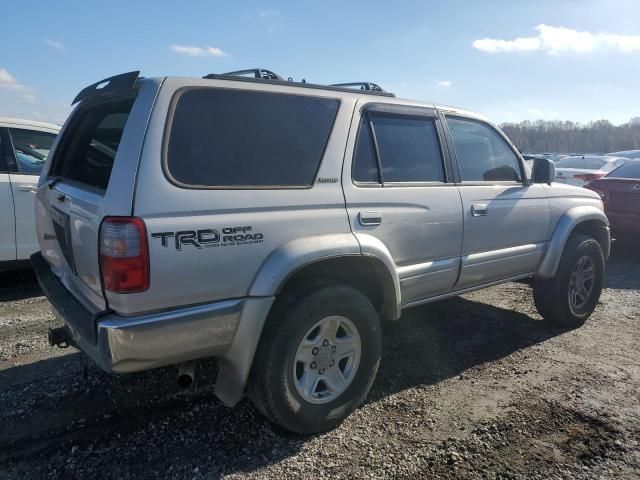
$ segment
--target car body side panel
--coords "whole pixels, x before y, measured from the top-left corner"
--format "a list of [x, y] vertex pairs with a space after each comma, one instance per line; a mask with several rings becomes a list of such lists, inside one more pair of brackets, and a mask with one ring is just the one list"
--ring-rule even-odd
[[[350, 233], [340, 182], [327, 181], [317, 182], [317, 178], [336, 179], [340, 177], [344, 147], [353, 105], [348, 97], [342, 99], [314, 185], [310, 188], [246, 190], [234, 189], [195, 189], [178, 187], [167, 180], [162, 167], [162, 148], [168, 111], [175, 91], [185, 86], [250, 89], [290, 93], [290, 89], [279, 85], [242, 84], [221, 80], [166, 79], [160, 92], [148, 130], [139, 170], [135, 199], [134, 214], [144, 219], [148, 230], [151, 265], [151, 286], [147, 292], [127, 295], [107, 294], [111, 308], [124, 315], [138, 312], [247, 296], [258, 271], [267, 259], [278, 257], [275, 251], [296, 238]], [[198, 232], [204, 229], [216, 229], [223, 239], [208, 248], [198, 248], [190, 244], [176, 245], [175, 232]], [[225, 230], [239, 228], [259, 238], [252, 242], [224, 241]], [[260, 275], [254, 294], [269, 295], [268, 278], [280, 274], [267, 272]], [[330, 98], [342, 98], [333, 92], [305, 89], [300, 94]], [[165, 232], [175, 233], [165, 243], [157, 235]]]
[[18, 260], [25, 260], [30, 258], [30, 255], [40, 250], [38, 242], [35, 225], [34, 209], [35, 201], [35, 195], [37, 191], [38, 176], [15, 173], [11, 173], [10, 176], [14, 199], [16, 220], [15, 223], [16, 251]]
[[[535, 271], [543, 256], [550, 229], [550, 219], [549, 204], [544, 186], [540, 184], [524, 185], [471, 185], [461, 184], [459, 188], [463, 200], [464, 214], [464, 237], [462, 255], [462, 271], [455, 289], [464, 288]], [[484, 216], [474, 216], [472, 209], [479, 204], [486, 206], [487, 212]]]
[[0, 172], [0, 201], [3, 206], [3, 212], [1, 217], [0, 230], [0, 262], [16, 260], [15, 225], [14, 202], [9, 174]]

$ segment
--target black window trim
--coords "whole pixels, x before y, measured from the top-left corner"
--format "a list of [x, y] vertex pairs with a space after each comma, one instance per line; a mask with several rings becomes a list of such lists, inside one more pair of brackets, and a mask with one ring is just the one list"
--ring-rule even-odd
[[[19, 169], [15, 149], [15, 144], [11, 130], [23, 130], [54, 135], [54, 142], [57, 134], [53, 132], [31, 128], [17, 126], [15, 127], [3, 127], [6, 131], [6, 136], [8, 139], [9, 151], [6, 155], [10, 155], [11, 163], [8, 162], [9, 158], [5, 158], [7, 173], [13, 174], [33, 176], [39, 177], [41, 173], [31, 173], [21, 172]], [[0, 169], [2, 165], [0, 162]]]
[[[223, 87], [205, 86], [187, 86], [179, 88], [173, 93], [167, 113], [162, 141], [162, 169], [165, 176], [170, 183], [179, 188], [187, 190], [301, 190], [307, 190], [312, 188], [316, 185], [318, 174], [323, 164], [325, 157], [327, 148], [332, 139], [333, 133], [342, 104], [341, 98], [337, 97], [312, 95], [297, 93], [276, 91], [257, 89], [243, 89]], [[204, 90], [247, 91], [277, 95], [288, 95], [309, 98], [334, 100], [338, 102], [338, 107], [322, 151], [322, 153], [312, 180], [309, 185], [243, 185], [221, 186], [193, 185], [181, 182], [172, 176], [168, 166], [168, 148], [176, 106], [181, 96], [185, 93], [194, 90]]]
[[[453, 186], [450, 161], [440, 118], [435, 108], [382, 103], [375, 102], [363, 105], [360, 109], [360, 115], [356, 122], [357, 128], [351, 158], [351, 180], [353, 185], [360, 188], [385, 188], [400, 187], [404, 188], [415, 187], [434, 187]], [[397, 118], [429, 118], [434, 120], [441, 158], [444, 181], [390, 182], [385, 182], [382, 173], [382, 169], [378, 144], [371, 117], [376, 115]], [[378, 173], [378, 182], [357, 181], [354, 177], [356, 151], [360, 134], [361, 126], [366, 121], [370, 130], [374, 148]]]
[[[441, 111], [446, 131], [447, 139], [451, 152], [452, 163], [455, 167], [456, 179], [455, 183], [459, 186], [469, 186], [510, 185], [527, 186], [531, 184], [531, 180], [527, 177], [524, 162], [519, 151], [514, 147], [506, 135], [501, 131], [488, 122], [479, 118], [462, 114], [457, 112]], [[480, 124], [492, 130], [501, 138], [516, 157], [520, 170], [520, 181], [503, 180], [499, 181], [484, 181], [480, 180], [464, 181], [461, 176], [452, 136], [447, 120], [449, 118], [462, 120]]]
[[9, 150], [12, 150], [10, 143], [8, 128], [6, 127], [0, 127], [0, 174], [8, 174], [13, 173], [9, 168], [7, 161], [9, 159], [6, 157], [10, 154]]

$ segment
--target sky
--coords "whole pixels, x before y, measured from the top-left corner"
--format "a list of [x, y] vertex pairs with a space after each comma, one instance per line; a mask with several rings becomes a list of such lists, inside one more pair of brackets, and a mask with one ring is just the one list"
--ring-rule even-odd
[[497, 123], [537, 119], [587, 121], [605, 119], [619, 125], [640, 114], [640, 0], [525, 0], [369, 1], [325, 0], [321, 2], [289, 1], [152, 1], [0, 0], [3, 20], [0, 32], [0, 115], [61, 123], [71, 110], [70, 101], [85, 86], [118, 73], [140, 70], [144, 76], [200, 76], [246, 68], [265, 67], [285, 77], [321, 84], [371, 80], [400, 97], [453, 105], [486, 115]]

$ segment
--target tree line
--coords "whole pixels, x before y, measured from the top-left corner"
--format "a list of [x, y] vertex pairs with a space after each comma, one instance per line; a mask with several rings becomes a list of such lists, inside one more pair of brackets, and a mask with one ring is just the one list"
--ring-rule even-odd
[[606, 120], [593, 121], [585, 124], [569, 121], [551, 120], [524, 121], [517, 123], [505, 123], [500, 126], [520, 151], [527, 153], [534, 152], [581, 153], [604, 153], [625, 150], [640, 149], [640, 117], [634, 117], [629, 122], [616, 126]]

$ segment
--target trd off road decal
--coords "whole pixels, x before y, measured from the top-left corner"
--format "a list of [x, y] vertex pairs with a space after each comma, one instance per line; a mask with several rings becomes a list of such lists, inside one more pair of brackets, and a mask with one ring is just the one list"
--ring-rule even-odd
[[262, 243], [264, 238], [264, 234], [252, 232], [252, 226], [244, 226], [240, 227], [228, 227], [222, 228], [222, 233], [216, 229], [185, 230], [181, 231], [152, 233], [150, 237], [160, 240], [163, 247], [168, 247], [170, 242], [179, 252], [185, 246], [192, 246], [198, 248], [221, 247], [245, 245]]

